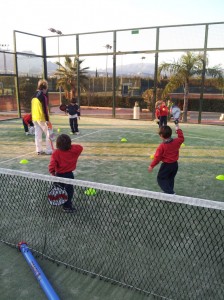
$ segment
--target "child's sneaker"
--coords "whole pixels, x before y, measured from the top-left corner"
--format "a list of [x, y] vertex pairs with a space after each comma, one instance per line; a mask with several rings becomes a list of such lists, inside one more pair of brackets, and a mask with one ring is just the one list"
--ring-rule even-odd
[[79, 132], [75, 132], [76, 136], [77, 135], [81, 134]]
[[63, 212], [68, 213], [75, 213], [76, 211], [77, 210], [73, 207], [64, 207], [62, 208]]
[[39, 151], [41, 152], [37, 152], [37, 155], [44, 155], [46, 153], [43, 151]]

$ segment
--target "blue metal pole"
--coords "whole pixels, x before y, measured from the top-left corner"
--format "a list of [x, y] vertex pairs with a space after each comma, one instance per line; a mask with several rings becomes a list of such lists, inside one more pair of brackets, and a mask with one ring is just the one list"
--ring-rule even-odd
[[23, 255], [30, 267], [44, 292], [49, 300], [60, 300], [60, 299], [54, 290], [50, 283], [46, 277], [35, 259], [32, 254], [30, 250], [25, 242], [20, 242], [18, 245], [19, 250], [21, 251]]

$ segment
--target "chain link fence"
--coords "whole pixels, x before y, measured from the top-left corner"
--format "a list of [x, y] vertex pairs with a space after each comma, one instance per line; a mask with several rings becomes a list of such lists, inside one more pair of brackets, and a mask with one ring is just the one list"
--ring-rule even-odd
[[[60, 264], [63, 264], [76, 270], [122, 286], [132, 288], [140, 292], [157, 296], [164, 299], [224, 299], [224, 293], [223, 287], [224, 279], [223, 265], [224, 261], [224, 203], [200, 199], [197, 199], [108, 185], [54, 177], [4, 169], [0, 169], [1, 186], [0, 190], [1, 208], [0, 241], [16, 247], [20, 241], [25, 241], [36, 255], [40, 255]], [[60, 206], [56, 207], [50, 205], [47, 200], [48, 193], [54, 181], [74, 185], [75, 191], [72, 203], [77, 210], [75, 214], [67, 214], [63, 212]]]

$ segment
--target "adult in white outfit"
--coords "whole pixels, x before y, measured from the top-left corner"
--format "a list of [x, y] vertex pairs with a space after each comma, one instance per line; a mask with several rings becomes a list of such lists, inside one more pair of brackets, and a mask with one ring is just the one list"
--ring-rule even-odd
[[[49, 138], [48, 129], [49, 116], [48, 107], [48, 97], [47, 99], [48, 82], [45, 80], [39, 80], [37, 88], [37, 90], [34, 95], [32, 99], [31, 108], [32, 114], [32, 118], [35, 129], [35, 139], [36, 151], [38, 155], [46, 154], [50, 155], [52, 154], [52, 150], [51, 143]], [[42, 136], [44, 132], [46, 139], [46, 149], [47, 150], [43, 151], [42, 140]]]

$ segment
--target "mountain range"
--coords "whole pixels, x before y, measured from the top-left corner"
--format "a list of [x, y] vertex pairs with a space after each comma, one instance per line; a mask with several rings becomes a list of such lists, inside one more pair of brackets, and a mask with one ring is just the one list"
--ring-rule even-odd
[[[144, 65], [143, 65], [140, 63], [134, 63], [132, 64], [128, 64], [120, 66], [121, 65], [117, 65], [116, 70], [116, 74], [119, 76], [130, 76], [130, 77], [134, 76], [149, 77], [149, 76], [152, 77], [154, 73], [154, 64], [150, 63], [144, 63]], [[102, 74], [105, 75], [105, 70], [101, 69], [98, 70], [98, 74]], [[112, 68], [108, 68], [108, 74], [112, 74], [113, 71]]]
[[[129, 77], [135, 76], [148, 77], [148, 76], [152, 77], [154, 73], [154, 64], [150, 63], [133, 63], [120, 66], [122, 65], [117, 65], [116, 72], [117, 76], [131, 76]], [[18, 55], [18, 72], [23, 75], [31, 74], [35, 76], [36, 75], [42, 75], [42, 69], [41, 60], [39, 57], [35, 57], [31, 56], [31, 53], [27, 53], [27, 56], [22, 55]], [[13, 59], [12, 55], [0, 53], [0, 72], [4, 74], [6, 69], [8, 73], [13, 73], [14, 71]], [[48, 76], [53, 76], [58, 66], [54, 63], [50, 61], [47, 61]], [[97, 70], [98, 76], [105, 76], [107, 70], [100, 68], [96, 70], [88, 70], [89, 76], [95, 76]], [[112, 76], [113, 72], [112, 67], [107, 69], [108, 76]]]

